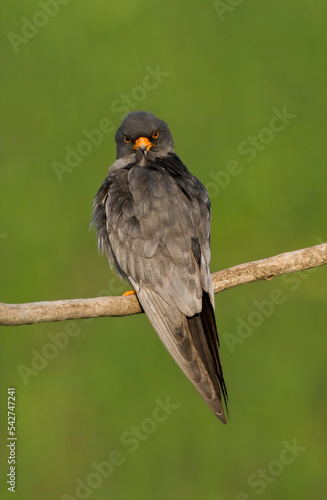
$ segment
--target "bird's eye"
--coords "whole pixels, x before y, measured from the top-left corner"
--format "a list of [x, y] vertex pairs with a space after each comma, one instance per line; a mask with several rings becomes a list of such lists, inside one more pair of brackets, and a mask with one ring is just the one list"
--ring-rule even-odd
[[157, 130], [153, 132], [152, 137], [153, 139], [157, 139], [159, 136], [159, 131]]
[[126, 143], [130, 143], [131, 142], [131, 138], [127, 137], [129, 136], [124, 136], [124, 139]]

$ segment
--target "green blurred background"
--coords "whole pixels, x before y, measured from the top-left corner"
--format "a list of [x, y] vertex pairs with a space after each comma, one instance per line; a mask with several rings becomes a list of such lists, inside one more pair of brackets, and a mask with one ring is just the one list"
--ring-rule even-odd
[[[115, 157], [114, 131], [106, 134], [75, 167], [56, 176], [52, 163], [65, 164], [66, 148], [82, 148], [83, 130], [93, 131], [105, 117], [117, 128], [124, 113], [122, 101], [128, 99], [128, 108], [149, 110], [169, 123], [177, 152], [191, 171], [208, 187], [212, 201], [212, 272], [241, 263], [313, 245], [326, 240], [326, 169], [327, 59], [326, 2], [243, 1], [217, 2], [181, 1], [116, 3], [102, 0], [59, 3], [19, 0], [1, 6], [2, 48], [2, 139], [0, 247], [1, 257], [1, 301], [13, 303], [121, 294], [126, 289], [109, 269], [105, 257], [97, 254], [95, 233], [88, 231], [93, 199]], [[1, 435], [6, 438], [6, 387], [17, 387], [17, 499], [131, 498], [154, 499], [255, 499], [326, 498], [326, 473], [326, 283], [327, 267], [287, 277], [241, 287], [216, 295], [216, 313], [221, 342], [221, 354], [230, 400], [230, 420], [225, 427], [212, 414], [162, 346], [145, 315], [117, 319], [109, 318], [60, 323], [1, 328]], [[125, 463], [114, 467], [110, 477], [95, 476], [94, 462], [108, 461], [113, 450], [119, 450]], [[164, 422], [153, 425], [152, 416], [158, 399], [164, 402], [168, 396], [177, 407]], [[267, 131], [275, 110], [284, 111], [293, 116], [280, 132]], [[47, 345], [69, 327], [75, 330], [66, 347], [57, 351]], [[302, 449], [290, 464], [280, 463], [286, 441], [291, 446], [294, 440]], [[7, 449], [1, 440], [1, 498], [6, 498]], [[263, 317], [257, 306], [279, 292], [284, 300]], [[135, 444], [135, 452], [120, 439], [135, 426], [145, 431]], [[257, 154], [243, 153], [250, 136], [259, 138]], [[225, 166], [234, 159], [240, 173], [227, 179]], [[33, 369], [34, 352], [53, 357]], [[238, 329], [240, 322], [255, 325], [246, 327], [248, 338], [240, 338]], [[91, 489], [77, 491], [76, 477], [91, 484]], [[165, 75], [149, 78], [149, 68]], [[259, 479], [259, 469], [267, 469], [267, 479]]]

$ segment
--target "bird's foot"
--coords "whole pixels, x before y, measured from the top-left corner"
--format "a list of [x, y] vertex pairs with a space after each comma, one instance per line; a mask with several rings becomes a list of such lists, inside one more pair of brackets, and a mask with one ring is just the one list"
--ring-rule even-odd
[[134, 290], [128, 290], [130, 291], [126, 291], [123, 295], [124, 296], [128, 296], [136, 294], [136, 291]]

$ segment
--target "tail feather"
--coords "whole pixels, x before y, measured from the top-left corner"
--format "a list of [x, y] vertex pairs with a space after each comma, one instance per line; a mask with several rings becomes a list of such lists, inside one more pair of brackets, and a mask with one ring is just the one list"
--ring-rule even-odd
[[194, 343], [200, 355], [202, 361], [207, 370], [217, 393], [221, 400], [221, 393], [224, 400], [225, 406], [228, 414], [228, 396], [219, 355], [219, 341], [214, 313], [208, 294], [204, 292], [202, 304], [202, 311], [191, 318], [187, 318], [189, 329]]
[[168, 305], [157, 293], [142, 287], [137, 290], [137, 295], [144, 310], [163, 343], [175, 361], [193, 384], [210, 408], [222, 422], [226, 423], [222, 401], [222, 396], [227, 410], [227, 393], [219, 357], [217, 332], [213, 310], [208, 295], [204, 293], [202, 312], [192, 317], [186, 317], [179, 310]]

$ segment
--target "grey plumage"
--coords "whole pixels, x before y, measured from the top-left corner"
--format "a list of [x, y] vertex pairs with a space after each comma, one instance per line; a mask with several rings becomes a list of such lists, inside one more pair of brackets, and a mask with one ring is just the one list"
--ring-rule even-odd
[[175, 153], [170, 132], [165, 122], [146, 112], [133, 112], [126, 117], [116, 134], [117, 158], [95, 198], [92, 222], [97, 228], [99, 249], [106, 252], [110, 265], [115, 267], [119, 275], [131, 283], [146, 314], [171, 355], [221, 421], [226, 423], [221, 396], [227, 401], [227, 394], [218, 352], [218, 339], [214, 315], [214, 293], [209, 269], [210, 255], [210, 230], [211, 208], [206, 188], [187, 169]]

